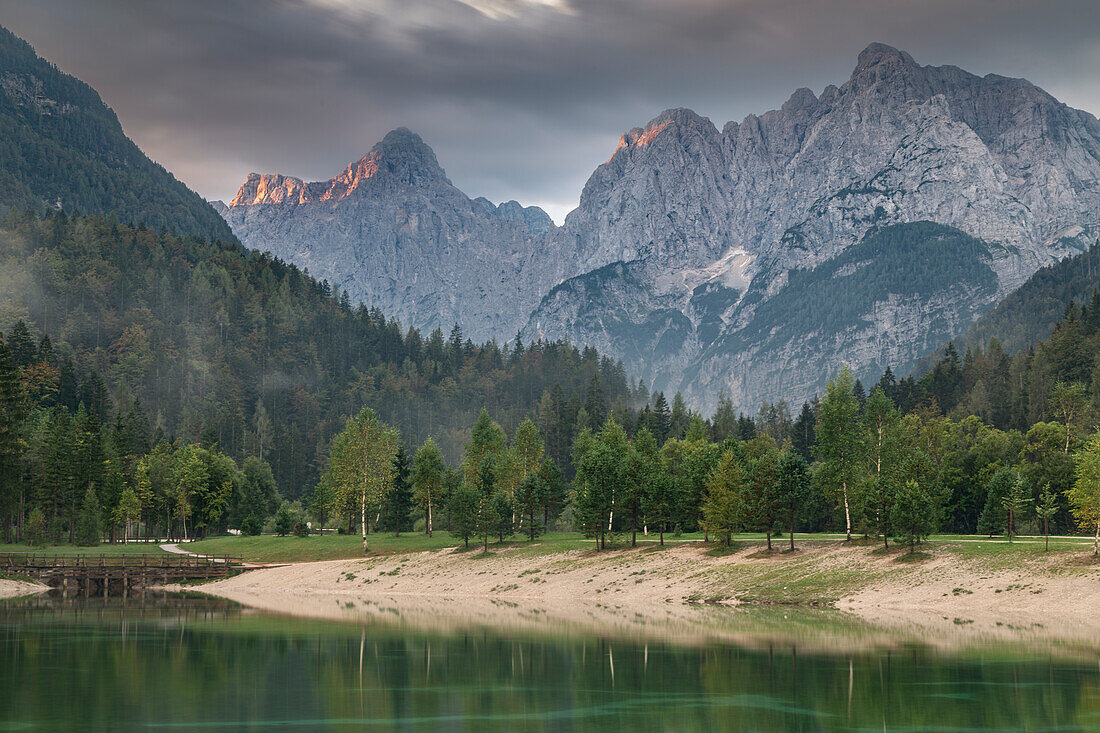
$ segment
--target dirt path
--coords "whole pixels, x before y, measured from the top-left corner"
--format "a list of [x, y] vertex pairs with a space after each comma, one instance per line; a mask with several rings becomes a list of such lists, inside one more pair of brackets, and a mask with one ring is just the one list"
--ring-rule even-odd
[[[175, 543], [159, 544], [160, 549], [169, 553], [201, 558], [205, 558], [210, 559], [215, 562], [223, 563], [228, 562], [225, 558], [201, 554], [185, 550]], [[270, 567], [276, 567], [279, 565], [273, 564], [243, 563], [242, 562], [239, 567], [251, 569]]]

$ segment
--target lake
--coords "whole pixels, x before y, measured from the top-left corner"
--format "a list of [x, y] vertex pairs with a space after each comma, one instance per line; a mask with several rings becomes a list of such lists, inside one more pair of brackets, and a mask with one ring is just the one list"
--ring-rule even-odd
[[1091, 731], [1100, 729], [1100, 667], [1095, 657], [1060, 658], [998, 645], [949, 655], [920, 645], [855, 652], [815, 650], [798, 642], [695, 646], [568, 635], [508, 635], [486, 630], [449, 634], [266, 615], [213, 599], [164, 596], [135, 599], [66, 600], [46, 596], [0, 604], [0, 730], [83, 731], [185, 730], [190, 731], [865, 731]]

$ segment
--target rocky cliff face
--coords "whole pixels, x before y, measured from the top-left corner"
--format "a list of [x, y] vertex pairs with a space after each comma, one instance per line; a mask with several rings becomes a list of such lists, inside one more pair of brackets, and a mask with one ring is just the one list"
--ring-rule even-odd
[[[863, 51], [849, 81], [818, 94], [798, 89], [782, 108], [719, 128], [689, 110], [674, 109], [623, 135], [613, 155], [587, 181], [578, 207], [559, 229], [539, 210], [469, 199], [452, 186], [423, 142], [407, 131], [395, 131], [366, 157], [329, 182], [309, 183], [280, 176], [251, 176], [225, 213], [234, 230], [249, 246], [270, 249], [416, 326], [446, 326], [457, 320], [475, 337], [507, 337], [522, 325], [524, 338], [566, 338], [624, 359], [628, 369], [664, 389], [681, 389], [697, 407], [709, 408], [723, 389], [745, 410], [764, 400], [800, 401], [820, 389], [826, 375], [848, 362], [860, 376], [873, 377], [887, 364], [903, 370], [937, 337], [964, 326], [1042, 265], [1083, 249], [1100, 225], [1100, 120], [1064, 105], [1025, 80], [973, 75], [954, 67], [921, 67], [909, 55], [878, 43]], [[812, 286], [811, 309], [794, 307], [799, 290]], [[945, 242], [958, 244], [966, 258], [948, 257]]]
[[[1027, 81], [993, 76], [980, 78], [953, 67], [922, 67], [904, 53], [876, 43], [863, 52], [848, 83], [816, 94], [798, 89], [782, 108], [716, 129], [709, 121], [682, 109], [663, 113], [647, 126], [624, 135], [613, 157], [590, 178], [579, 207], [556, 235], [605, 273], [595, 294], [588, 273], [555, 286], [529, 320], [523, 336], [566, 337], [624, 357], [629, 370], [655, 381], [657, 388], [683, 389], [695, 405], [711, 407], [722, 389], [730, 393], [738, 407], [752, 410], [762, 399], [802, 400], [821, 388], [825, 376], [848, 362], [861, 377], [876, 377], [886, 363], [903, 370], [920, 354], [926, 331], [943, 332], [965, 325], [1042, 265], [1083, 248], [1100, 217], [1100, 123], [1089, 114], [1068, 108]], [[809, 317], [781, 343], [756, 327], [761, 307], [786, 291], [792, 272], [814, 273], [868, 237], [891, 226], [921, 221], [947, 224], [986, 243], [981, 257], [995, 275], [994, 287], [970, 288], [960, 276], [953, 292], [919, 292], [900, 297], [898, 287], [882, 287], [860, 313], [846, 309], [848, 321], [822, 330]], [[822, 294], [837, 300], [862, 296], [863, 283], [855, 277]], [[820, 309], [832, 310], [837, 303], [820, 302]]]
[[220, 210], [248, 247], [264, 250], [309, 269], [311, 274], [347, 291], [353, 302], [361, 301], [399, 319], [406, 326], [447, 331], [457, 321], [474, 340], [513, 336], [525, 317], [561, 275], [543, 264], [547, 237], [554, 224], [543, 210], [510, 202], [497, 206], [484, 199], [472, 200], [451, 184], [430, 148], [416, 134], [401, 128], [390, 133], [366, 155], [329, 181], [307, 183], [291, 176], [251, 174], [228, 206]]

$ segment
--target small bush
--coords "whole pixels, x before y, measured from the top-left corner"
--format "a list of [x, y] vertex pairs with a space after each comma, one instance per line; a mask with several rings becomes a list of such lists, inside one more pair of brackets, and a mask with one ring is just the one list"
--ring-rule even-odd
[[39, 508], [35, 508], [30, 513], [24, 527], [24, 534], [28, 544], [39, 547], [46, 545], [47, 533], [47, 524], [43, 513]]
[[285, 536], [289, 534], [293, 525], [293, 521], [288, 507], [284, 504], [276, 513], [274, 520], [274, 528], [277, 535], [281, 536]]
[[295, 536], [300, 537], [308, 537], [310, 533], [308, 528], [305, 523], [299, 522], [294, 525], [294, 532]]
[[263, 527], [263, 523], [254, 513], [250, 513], [243, 522], [241, 528], [243, 534], [250, 536], [257, 536], [261, 534]]

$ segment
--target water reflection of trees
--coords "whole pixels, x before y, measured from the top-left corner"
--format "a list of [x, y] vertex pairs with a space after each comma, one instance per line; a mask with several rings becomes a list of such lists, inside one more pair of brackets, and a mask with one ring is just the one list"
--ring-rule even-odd
[[112, 730], [165, 722], [230, 723], [237, 721], [317, 721], [321, 730], [359, 729], [368, 721], [402, 729], [404, 723], [474, 730], [514, 729], [521, 720], [524, 730], [595, 730], [607, 727], [691, 731], [773, 730], [986, 728], [1021, 729], [1091, 724], [1097, 711], [1097, 666], [991, 656], [946, 657], [918, 649], [847, 656], [802, 653], [790, 645], [751, 650], [732, 646], [687, 648], [591, 638], [561, 640], [502, 638], [487, 631], [446, 637], [257, 615], [213, 599], [133, 607], [107, 600], [65, 607], [46, 600], [0, 610], [0, 700], [11, 722], [35, 721], [47, 728]]

